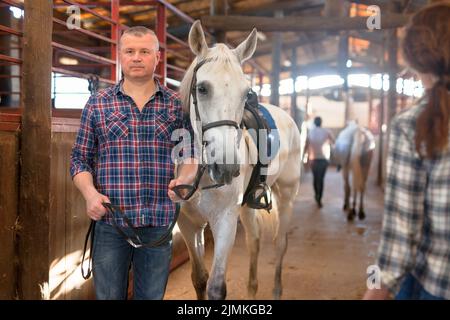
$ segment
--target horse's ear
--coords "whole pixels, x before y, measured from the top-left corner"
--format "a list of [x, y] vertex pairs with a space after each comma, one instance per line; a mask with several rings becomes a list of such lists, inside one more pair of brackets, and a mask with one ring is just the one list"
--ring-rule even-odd
[[207, 51], [208, 47], [205, 38], [204, 33], [199, 20], [196, 20], [193, 24], [190, 31], [189, 36], [189, 44], [191, 49], [193, 53], [197, 56], [205, 55]]
[[257, 41], [257, 32], [256, 28], [254, 28], [251, 33], [244, 42], [241, 43], [238, 47], [233, 50], [237, 57], [240, 62], [242, 63], [250, 58], [254, 53], [256, 49]]

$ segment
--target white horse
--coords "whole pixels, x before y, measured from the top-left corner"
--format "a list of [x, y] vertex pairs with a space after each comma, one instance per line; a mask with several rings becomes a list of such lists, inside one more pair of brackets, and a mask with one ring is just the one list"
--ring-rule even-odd
[[[375, 141], [373, 136], [370, 131], [354, 122], [350, 122], [344, 130], [340, 132], [336, 140], [334, 151], [334, 157], [338, 165], [342, 168], [342, 172], [345, 186], [345, 197], [343, 210], [348, 210], [347, 220], [353, 220], [356, 214], [356, 205], [358, 193], [360, 197], [358, 216], [361, 220], [365, 218], [364, 203], [364, 198], [365, 188], [375, 147]], [[353, 194], [352, 208], [349, 206], [350, 196], [351, 190]], [[350, 185], [349, 177], [350, 173], [352, 177], [352, 184]]]
[[[261, 231], [261, 221], [258, 210], [241, 205], [244, 192], [249, 182], [255, 161], [250, 161], [258, 152], [247, 130], [239, 130], [236, 124], [240, 124], [243, 116], [245, 100], [250, 88], [240, 64], [252, 56], [256, 48], [257, 33], [255, 28], [247, 39], [234, 49], [229, 49], [225, 44], [218, 44], [212, 48], [208, 48], [200, 22], [196, 21], [191, 28], [189, 36], [189, 45], [196, 57], [183, 79], [180, 89], [180, 95], [186, 111], [190, 113], [190, 117], [195, 133], [197, 145], [205, 150], [207, 168], [200, 181], [198, 190], [189, 201], [183, 202], [178, 224], [188, 248], [192, 269], [191, 277], [198, 299], [219, 299], [224, 299], [226, 295], [226, 274], [229, 255], [234, 244], [239, 214], [246, 233], [246, 240], [250, 256], [248, 291], [249, 297], [254, 297], [258, 288], [257, 275], [257, 264]], [[264, 105], [269, 111], [275, 122], [279, 132], [280, 148], [276, 157], [271, 162], [268, 168], [267, 184], [271, 186], [273, 193], [274, 206], [270, 214], [275, 220], [276, 232], [274, 239], [276, 250], [276, 262], [275, 283], [273, 292], [274, 298], [280, 298], [282, 291], [281, 275], [283, 258], [287, 248], [287, 236], [293, 209], [293, 203], [299, 187], [301, 150], [299, 131], [291, 117], [280, 108], [270, 105]], [[204, 227], [209, 224], [214, 240], [214, 256], [209, 275], [204, 263]], [[222, 183], [221, 187], [202, 190], [202, 187]], [[233, 159], [231, 164], [224, 159]]]

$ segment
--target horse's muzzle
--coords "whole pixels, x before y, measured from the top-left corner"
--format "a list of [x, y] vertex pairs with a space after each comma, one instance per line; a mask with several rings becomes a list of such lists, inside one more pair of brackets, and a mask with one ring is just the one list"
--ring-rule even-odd
[[216, 183], [221, 184], [231, 184], [232, 180], [234, 177], [238, 177], [240, 174], [240, 170], [239, 172], [240, 166], [237, 164], [219, 164], [215, 163], [208, 166], [209, 173], [211, 177]]

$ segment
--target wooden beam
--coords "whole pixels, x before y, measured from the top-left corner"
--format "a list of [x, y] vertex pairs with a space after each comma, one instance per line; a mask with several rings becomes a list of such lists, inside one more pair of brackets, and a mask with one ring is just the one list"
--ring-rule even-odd
[[20, 270], [19, 299], [42, 299], [41, 289], [48, 290], [49, 278], [49, 226], [50, 192], [51, 134], [51, 102], [52, 32], [53, 0], [25, 0], [23, 67], [23, 114], [22, 121], [20, 203], [19, 215], [21, 230], [19, 236], [19, 252]]
[[[272, 57], [271, 84], [271, 91], [270, 102], [272, 105], [279, 106], [279, 89], [280, 77], [281, 61], [282, 39], [282, 34], [275, 34], [274, 36]], [[283, 12], [280, 10], [275, 12], [275, 17], [280, 20], [283, 16]]]
[[268, 3], [262, 4], [257, 3], [259, 2], [251, 2], [252, 6], [248, 7], [232, 9], [230, 13], [233, 14], [241, 14], [260, 15], [271, 12], [272, 13], [277, 10], [282, 10], [291, 12], [294, 11], [310, 9], [324, 6], [324, 1], [310, 0], [303, 1], [293, 0], [290, 1], [276, 1]]
[[[228, 14], [228, 0], [211, 0], [211, 10], [210, 14], [214, 16], [216, 15], [220, 15], [227, 16]], [[226, 32], [222, 30], [214, 30], [213, 34], [215, 35], [215, 39], [217, 43], [226, 43], [227, 41], [226, 36]]]
[[[290, 42], [285, 42], [282, 44], [282, 48], [285, 49], [289, 49], [296, 48], [304, 46], [313, 45], [311, 44], [319, 43], [327, 38], [327, 36], [322, 36], [317, 38], [306, 40], [301, 39], [296, 41]], [[257, 57], [266, 55], [271, 54], [273, 45], [271, 44], [273, 43], [265, 43], [261, 45], [258, 45], [256, 51], [253, 57]]]
[[[278, 18], [266, 17], [244, 16], [228, 15], [230, 16], [205, 16], [200, 19], [204, 27], [224, 30], [229, 31], [247, 31], [255, 27], [260, 31], [265, 32], [286, 32], [290, 31], [294, 32], [303, 31], [329, 31], [352, 30], [367, 30], [367, 17], [290, 17]], [[387, 29], [402, 27], [407, 24], [410, 15], [398, 14], [385, 14], [381, 20], [382, 28]]]
[[[389, 80], [388, 103], [388, 124], [390, 124], [391, 119], [394, 117], [397, 111], [397, 94], [396, 87], [398, 67], [398, 34], [396, 29], [388, 30], [388, 58]], [[395, 2], [390, 4], [390, 10], [394, 12], [401, 10]]]

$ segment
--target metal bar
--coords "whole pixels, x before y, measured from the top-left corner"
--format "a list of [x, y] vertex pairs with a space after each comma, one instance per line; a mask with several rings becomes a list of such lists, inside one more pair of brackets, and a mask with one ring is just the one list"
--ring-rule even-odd
[[[148, 0], [150, 1], [138, 1], [140, 2], [132, 1], [122, 1], [121, 4], [123, 6], [153, 6], [157, 4], [157, 1], [153, 0]], [[84, 3], [84, 6], [89, 8], [104, 7], [109, 7], [111, 3], [105, 2], [93, 2], [91, 1], [87, 3]], [[57, 3], [59, 4], [54, 4], [53, 8], [58, 8], [67, 7], [68, 5], [69, 4]]]
[[[105, 17], [93, 10], [89, 8], [82, 4], [74, 2], [75, 1], [65, 0], [61, 0], [71, 5], [74, 5], [82, 9], [87, 12], [88, 12], [102, 20], [108, 21], [109, 22], [114, 25], [118, 23], [119, 22], [115, 21], [111, 18]], [[116, 0], [112, 0], [111, 5], [114, 1]]]
[[0, 61], [5, 61], [10, 62], [16, 64], [22, 64], [22, 60], [20, 59], [14, 58], [6, 55], [0, 54]]
[[173, 55], [179, 59], [185, 61], [190, 62], [191, 60], [191, 59], [178, 53], [176, 50], [170, 49], [166, 49], [167, 51], [167, 53], [169, 53]]
[[22, 9], [24, 8], [23, 4], [15, 1], [9, 0], [0, 0], [0, 2], [2, 2], [14, 7], [16, 7]]
[[[110, 43], [115, 43], [114, 41], [104, 36], [98, 34], [94, 32], [86, 30], [86, 29], [79, 28], [75, 28], [74, 31], [90, 36]], [[66, 26], [66, 22], [63, 21], [54, 17], [53, 16], [53, 21], [56, 23], [61, 25], [65, 27]]]
[[110, 65], [108, 64], [100, 64], [81, 63], [74, 65], [57, 64], [53, 65], [56, 67], [73, 68], [110, 68]]
[[[52, 72], [59, 73], [71, 76], [87, 79], [89, 78], [89, 75], [83, 73], [75, 72], [76, 71], [61, 69], [63, 68], [52, 67]], [[115, 82], [109, 79], [99, 77], [98, 80], [110, 84], [115, 84]]]
[[189, 44], [186, 42], [176, 37], [169, 33], [167, 33], [166, 36], [172, 40], [173, 40], [178, 43], [188, 48], [189, 48]]
[[11, 34], [21, 37], [23, 37], [23, 32], [15, 30], [6, 26], [2, 25], [0, 25], [0, 31], [6, 32], [7, 34]]
[[85, 51], [78, 50], [76, 49], [53, 41], [52, 43], [52, 47], [64, 50], [74, 55], [75, 56], [85, 59], [97, 62], [101, 62], [110, 64], [115, 65], [117, 61], [110, 59], [109, 59], [96, 55], [84, 52]]
[[195, 20], [180, 10], [170, 3], [166, 1], [162, 0], [156, 0], [158, 3], [164, 6], [176, 15], [186, 22], [191, 23], [193, 23]]
[[184, 69], [171, 64], [167, 64], [167, 68], [170, 69], [184, 73], [187, 71]]
[[166, 14], [166, 8], [164, 4], [158, 3], [157, 7], [156, 28], [156, 33], [158, 40], [160, 44], [160, 61], [157, 68], [157, 73], [163, 76], [161, 80], [163, 85], [167, 84], [166, 83], [167, 70], [166, 66], [167, 62], [166, 47], [166, 21], [167, 23]]
[[120, 18], [120, 0], [111, 0], [111, 16], [113, 20], [118, 22], [114, 25], [111, 25], [111, 39], [115, 42], [111, 46], [111, 59], [117, 63], [113, 66], [111, 66], [110, 73], [110, 78], [113, 82], [117, 82], [119, 78], [120, 67], [118, 63], [117, 64], [118, 58], [118, 49], [119, 51], [118, 45], [120, 33], [120, 28], [121, 28], [119, 20]]
[[20, 92], [3, 91], [0, 91], [0, 94], [4, 95], [8, 94], [6, 95], [19, 95], [22, 93]]

